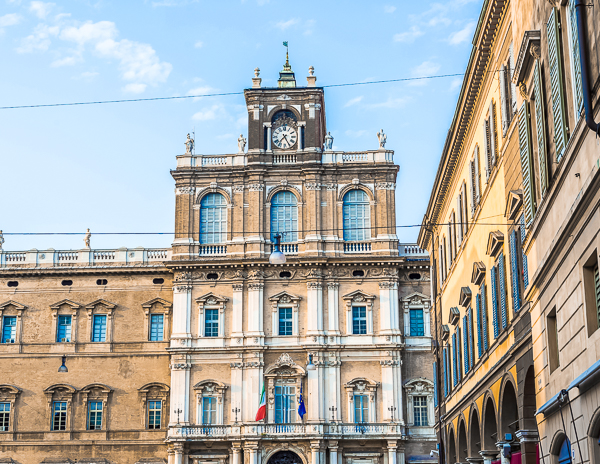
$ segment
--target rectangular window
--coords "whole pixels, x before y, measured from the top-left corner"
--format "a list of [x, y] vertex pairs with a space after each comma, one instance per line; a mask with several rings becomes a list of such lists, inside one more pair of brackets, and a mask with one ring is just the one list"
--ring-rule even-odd
[[66, 431], [67, 407], [67, 402], [59, 401], [54, 401], [52, 405], [52, 418], [51, 431]]
[[488, 322], [486, 286], [483, 282], [480, 287], [480, 292], [481, 314], [482, 333], [483, 347], [483, 351], [487, 351], [489, 346], [488, 329]]
[[456, 334], [455, 332], [452, 336], [452, 348], [451, 346], [452, 354], [452, 360], [453, 382], [453, 386], [457, 385], [459, 380], [458, 377], [458, 373], [459, 369], [458, 366], [456, 349], [457, 345], [457, 339]]
[[518, 113], [518, 123], [519, 145], [521, 166], [523, 185], [523, 207], [525, 215], [526, 225], [529, 226], [533, 220], [536, 212], [536, 204], [533, 165], [531, 136], [529, 106], [525, 100], [522, 105]]
[[554, 372], [560, 365], [559, 358], [558, 331], [556, 313], [556, 309], [552, 309], [552, 311], [548, 314], [547, 319], [547, 334], [548, 352], [550, 373]]
[[588, 329], [588, 336], [591, 336], [600, 326], [600, 279], [597, 255], [597, 251], [595, 249], [583, 268], [585, 305], [586, 309], [587, 321]]
[[150, 341], [162, 341], [164, 332], [164, 315], [160, 314], [152, 314], [150, 321]]
[[148, 429], [160, 429], [161, 427], [162, 403], [162, 401], [158, 400], [154, 400], [152, 401], [148, 401]]
[[102, 426], [102, 421], [103, 403], [100, 401], [90, 401], [88, 404], [88, 413], [87, 430], [101, 430]]
[[521, 257], [522, 249], [520, 243], [520, 234], [517, 234], [517, 228], [510, 233], [509, 239], [511, 274], [511, 282], [513, 306], [514, 311], [516, 312], [521, 308], [522, 298], [521, 300], [522, 288], [522, 274]]
[[368, 402], [369, 400], [368, 395], [355, 394], [353, 397], [354, 399], [354, 419], [355, 423], [365, 423], [369, 422], [369, 418], [368, 414], [369, 410], [369, 406]]
[[293, 315], [292, 308], [279, 308], [279, 335], [284, 336], [293, 335]]
[[424, 318], [422, 309], [410, 309], [410, 336], [424, 336]]
[[468, 316], [466, 314], [463, 318], [463, 327], [464, 337], [463, 341], [464, 345], [464, 372], [466, 376], [470, 371], [470, 354], [469, 356], [470, 350], [469, 343], [470, 339], [469, 334], [468, 320]]
[[205, 309], [205, 332], [204, 337], [218, 337], [218, 319], [219, 313], [218, 315], [219, 309]]
[[291, 385], [275, 385], [275, 422], [280, 424], [285, 423], [294, 423], [296, 416], [296, 403], [295, 386]]
[[540, 178], [540, 188], [541, 198], [543, 199], [546, 193], [548, 186], [548, 179], [547, 158], [546, 143], [545, 102], [542, 88], [542, 79], [539, 61], [536, 60], [534, 68], [534, 96], [536, 132], [538, 155]]
[[498, 266], [497, 264], [498, 273], [497, 277], [498, 283], [499, 300], [500, 308], [500, 313], [502, 324], [502, 329], [505, 329], [508, 325], [508, 308], [507, 295], [506, 276], [504, 255], [502, 251], [498, 258]]
[[457, 326], [456, 331], [456, 336], [457, 364], [457, 369], [458, 381], [460, 382], [462, 378], [462, 371], [461, 366], [463, 366], [463, 358], [462, 347], [461, 343], [462, 343], [461, 331], [460, 327]]
[[70, 315], [66, 315], [64, 316], [58, 316], [57, 327], [57, 333], [56, 342], [71, 342], [71, 337], [72, 327], [71, 323], [72, 319]]
[[216, 405], [217, 399], [214, 397], [202, 397], [202, 424], [207, 425], [216, 424]]
[[106, 341], [106, 329], [107, 315], [94, 315], [93, 320], [93, 335], [92, 342], [102, 342]]
[[428, 426], [427, 407], [427, 398], [424, 396], [415, 396], [413, 398], [414, 426]]
[[353, 334], [366, 334], [367, 330], [366, 307], [364, 306], [352, 306]]
[[583, 104], [582, 77], [582, 72], [581, 68], [578, 32], [578, 28], [576, 14], [575, 0], [569, 0], [569, 13], [568, 17], [569, 21], [569, 35], [571, 66], [571, 71], [573, 86], [573, 90], [576, 113], [576, 118], [579, 118]]
[[443, 387], [444, 397], [447, 397], [449, 389], [449, 383], [448, 379], [449, 375], [448, 368], [448, 350], [447, 348], [443, 348]]
[[16, 339], [16, 320], [17, 320], [16, 316], [3, 316], [2, 343], [15, 343]]
[[10, 416], [10, 412], [11, 404], [7, 402], [2, 402], [4, 403], [0, 403], [0, 431], [5, 431], [3, 432], [9, 431]]

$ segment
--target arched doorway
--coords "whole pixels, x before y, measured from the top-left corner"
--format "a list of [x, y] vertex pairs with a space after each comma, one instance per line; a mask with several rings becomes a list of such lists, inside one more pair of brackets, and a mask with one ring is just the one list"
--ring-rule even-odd
[[564, 438], [558, 456], [558, 464], [572, 464], [571, 455], [571, 446], [570, 442], [568, 438]]
[[468, 457], [468, 448], [466, 431], [465, 426], [465, 422], [461, 421], [459, 425], [458, 440], [458, 458], [459, 462], [467, 462], [466, 458]]
[[455, 437], [453, 429], [451, 429], [449, 433], [448, 444], [448, 448], [449, 464], [454, 464], [457, 462]]
[[497, 441], [503, 441], [505, 437], [505, 434], [510, 433], [514, 438], [515, 432], [519, 429], [518, 418], [518, 409], [516, 393], [512, 383], [510, 382], [506, 382], [503, 393], [501, 403], [500, 426], [500, 433]]
[[486, 402], [484, 411], [483, 432], [483, 449], [488, 451], [492, 451], [496, 450], [497, 433], [497, 429], [495, 409], [493, 401], [491, 397], [488, 397]]
[[480, 458], [479, 452], [481, 449], [480, 426], [479, 422], [478, 413], [475, 409], [471, 414], [471, 420], [469, 430], [470, 436], [469, 447], [469, 457], [473, 457]]
[[302, 460], [295, 452], [287, 451], [281, 451], [277, 452], [270, 457], [267, 464], [303, 464]]
[[537, 422], [535, 418], [536, 407], [535, 390], [535, 378], [533, 366], [530, 366], [527, 372], [524, 383], [523, 394], [523, 430], [537, 431]]

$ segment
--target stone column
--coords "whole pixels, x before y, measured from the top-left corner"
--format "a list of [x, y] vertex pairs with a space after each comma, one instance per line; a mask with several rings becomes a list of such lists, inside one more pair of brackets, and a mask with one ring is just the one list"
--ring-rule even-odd
[[169, 448], [167, 449], [168, 459], [168, 464], [174, 464], [175, 462], [175, 450], [173, 447], [173, 445], [169, 445]]
[[313, 353], [313, 363], [317, 369], [313, 370], [308, 370], [308, 388], [304, 393], [308, 400], [307, 410], [309, 422], [324, 422], [324, 389], [325, 385], [324, 378], [324, 368], [320, 353]]
[[247, 318], [247, 337], [250, 338], [250, 344], [263, 345], [264, 343], [263, 314], [263, 295], [264, 283], [260, 280], [256, 280], [248, 282], [248, 295]]
[[337, 464], [338, 460], [338, 442], [336, 441], [329, 441], [328, 445], [329, 451], [329, 463], [332, 464]]
[[395, 440], [388, 440], [387, 442], [388, 458], [388, 463], [391, 464], [397, 464], [397, 441]]
[[266, 149], [267, 151], [271, 151], [272, 149], [272, 145], [271, 127], [271, 123], [264, 123], [264, 127], [268, 128], [267, 129], [267, 144]]
[[[236, 358], [236, 362], [230, 362], [231, 372], [231, 408], [239, 408], [240, 410], [238, 417], [242, 422], [246, 420], [246, 416], [244, 410], [244, 400], [243, 402], [244, 395], [243, 393], [244, 389], [243, 385], [244, 381], [243, 376], [243, 362], [241, 358]], [[232, 413], [234, 419], [236, 415]]]
[[339, 282], [327, 282], [327, 294], [328, 300], [327, 304], [328, 316], [328, 329], [329, 343], [339, 343], [340, 330], [339, 329]]
[[232, 464], [240, 464], [240, 460], [241, 444], [242, 443], [234, 442], [232, 444]]
[[311, 454], [311, 464], [320, 464], [320, 457], [321, 445], [320, 441], [312, 441], [310, 442]]
[[191, 332], [190, 328], [191, 324], [192, 292], [192, 288], [191, 284], [183, 283], [181, 284], [176, 284], [174, 288], [173, 300], [173, 328], [171, 338], [171, 347], [191, 346]]
[[399, 446], [397, 449], [397, 464], [405, 464], [405, 450], [403, 446]]
[[402, 425], [404, 424], [403, 411], [403, 400], [401, 368], [400, 357], [398, 353], [393, 351], [387, 351], [388, 355], [391, 359], [380, 360], [381, 370], [382, 370], [381, 377], [382, 412], [384, 421], [392, 421], [392, 415], [388, 408], [392, 406], [396, 407], [394, 421]]
[[522, 464], [537, 464], [536, 457], [537, 455], [536, 450], [536, 446], [538, 442], [538, 434], [537, 430], [518, 430], [515, 435], [517, 439], [519, 439], [521, 450], [521, 456]]
[[[190, 373], [191, 365], [187, 359], [172, 359], [170, 367], [171, 371], [171, 385], [170, 414], [169, 425], [174, 426], [178, 423], [185, 425], [189, 425], [190, 393]], [[181, 412], [177, 413], [178, 409]]]
[[233, 289], [232, 304], [232, 322], [231, 333], [232, 343], [234, 346], [243, 344], [243, 292], [244, 286], [242, 282], [231, 285]]
[[183, 444], [179, 443], [175, 443], [174, 446], [175, 457], [174, 460], [174, 464], [183, 464], [184, 453]]
[[380, 334], [390, 337], [386, 341], [394, 343], [397, 342], [396, 337], [391, 338], [400, 334], [399, 325], [399, 316], [398, 283], [396, 282], [393, 281], [389, 282], [379, 282], [380, 300], [380, 311], [379, 315], [380, 325]]
[[[341, 367], [341, 360], [339, 354], [330, 352], [329, 355], [329, 359], [327, 362], [325, 387], [326, 399], [324, 406], [324, 413], [327, 421], [339, 421], [341, 417], [341, 403], [340, 399], [341, 387], [341, 375], [340, 371]], [[333, 413], [328, 408], [332, 406], [337, 410]]]
[[307, 336], [310, 338], [309, 343], [322, 343], [323, 325], [323, 301], [322, 282], [307, 282], [307, 307], [309, 308], [307, 318]]
[[483, 450], [479, 452], [480, 456], [483, 458], [483, 464], [491, 464], [492, 461], [497, 459], [498, 454], [498, 450]]
[[258, 408], [263, 384], [264, 380], [263, 371], [264, 364], [261, 352], [255, 352], [253, 353], [248, 353], [250, 361], [244, 362], [242, 396], [247, 400], [243, 402], [242, 415], [242, 422], [254, 422]]

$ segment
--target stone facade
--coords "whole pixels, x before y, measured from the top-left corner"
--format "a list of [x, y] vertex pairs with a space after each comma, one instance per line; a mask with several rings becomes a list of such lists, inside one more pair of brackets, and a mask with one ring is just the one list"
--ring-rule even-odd
[[[229, 155], [197, 155], [191, 150], [177, 157], [177, 167], [172, 173], [175, 183], [175, 238], [170, 250], [125, 249], [107, 250], [0, 252], [0, 313], [9, 341], [0, 345], [0, 408], [0, 460], [28, 464], [58, 462], [273, 464], [367, 464], [426, 463], [435, 444], [433, 398], [431, 286], [428, 254], [414, 245], [399, 244], [396, 236], [394, 151], [384, 149], [347, 153], [323, 149], [325, 130], [324, 94], [311, 71], [306, 88], [297, 87], [288, 63], [279, 88], [261, 88], [259, 76], [245, 92], [249, 118], [248, 150]], [[286, 264], [270, 264], [275, 232], [280, 233]], [[256, 421], [263, 387], [265, 394], [265, 420]], [[301, 397], [307, 410], [303, 418], [297, 413]], [[58, 372], [63, 354], [68, 372]]]

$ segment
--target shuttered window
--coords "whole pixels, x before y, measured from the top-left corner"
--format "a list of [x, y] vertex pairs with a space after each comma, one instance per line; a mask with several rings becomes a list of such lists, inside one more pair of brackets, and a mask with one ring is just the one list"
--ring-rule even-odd
[[483, 350], [487, 351], [489, 346], [488, 327], [487, 297], [486, 292], [486, 286], [483, 282], [480, 288], [480, 298], [482, 318], [482, 328]]
[[490, 140], [490, 133], [489, 120], [485, 119], [483, 123], [483, 146], [484, 164], [486, 176], [486, 184], [488, 180], [493, 166], [491, 157]]
[[517, 231], [513, 230], [509, 237], [510, 258], [511, 268], [511, 277], [513, 305], [514, 311], [517, 312], [521, 306], [520, 283], [521, 272], [519, 264], [519, 259], [518, 252], [520, 248], [517, 237]]
[[447, 352], [447, 348], [443, 348], [443, 387], [444, 397], [447, 397], [448, 393], [448, 367], [447, 358], [448, 354]]
[[[522, 250], [522, 262], [523, 284], [524, 290], [526, 290], [529, 284], [528, 270], [527, 255], [525, 254], [525, 250]], [[522, 248], [525, 241], [526, 233], [525, 219], [523, 214], [520, 218], [520, 245]]]
[[448, 243], [449, 247], [449, 259], [450, 265], [453, 261], [453, 259], [456, 253], [455, 252], [453, 244], [452, 223], [452, 218], [450, 217], [448, 221], [448, 233], [449, 239]]
[[463, 324], [464, 338], [463, 342], [464, 362], [464, 369], [465, 375], [469, 373], [470, 369], [470, 360], [469, 351], [470, 353], [469, 345], [469, 341], [468, 318], [466, 314], [463, 318]]
[[501, 252], [498, 259], [498, 288], [500, 308], [501, 317], [502, 325], [502, 329], [506, 328], [508, 324], [507, 301], [506, 282], [505, 261], [503, 252]]
[[454, 211], [453, 210], [451, 217], [452, 235], [454, 248], [455, 254], [458, 253], [458, 247], [457, 238], [456, 233], [457, 235], [456, 224], [456, 215]]
[[531, 224], [534, 216], [536, 207], [532, 171], [533, 164], [532, 162], [530, 125], [528, 104], [525, 100], [520, 108], [518, 116], [519, 134], [519, 142], [522, 174], [525, 219], [527, 225]]
[[510, 123], [509, 115], [512, 113], [509, 110], [509, 91], [507, 87], [507, 67], [503, 64], [500, 69], [499, 74], [499, 80], [501, 99], [501, 107], [502, 129], [503, 136], [505, 137], [509, 127]]
[[539, 61], [537, 59], [534, 68], [534, 96], [535, 106], [536, 128], [537, 144], [540, 176], [540, 187], [542, 199], [545, 195], [548, 187], [548, 174], [546, 144], [546, 131], [544, 103], [544, 96], [542, 88], [541, 74]]
[[514, 70], [515, 72], [514, 48], [512, 42], [509, 47], [509, 58], [508, 62], [509, 70], [510, 90], [511, 96], [511, 106], [512, 114], [517, 113], [517, 90], [516, 85], [513, 80]]
[[475, 361], [474, 344], [473, 321], [472, 307], [469, 307], [467, 313], [468, 330], [469, 348], [469, 363], [472, 369], [474, 365]]
[[438, 380], [439, 382], [438, 375], [438, 365], [436, 361], [435, 360], [433, 364], [434, 378], [434, 407], [438, 407]]
[[577, 20], [576, 15], [575, 0], [569, 0], [569, 20], [571, 67], [572, 73], [574, 98], [577, 118], [581, 114], [581, 110], [583, 105], [583, 100], [582, 81], [580, 55]]
[[462, 201], [461, 194], [459, 194], [457, 198], [457, 212], [458, 216], [457, 233], [457, 249], [461, 245], [463, 237], [463, 224], [464, 220], [462, 208]]
[[495, 165], [497, 156], [497, 148], [496, 125], [496, 114], [495, 104], [493, 99], [490, 104], [489, 115], [488, 122], [489, 120], [489, 140], [490, 152], [491, 166], [489, 171]]
[[598, 317], [598, 325], [600, 328], [600, 282], [599, 269], [597, 264], [594, 269], [594, 275], [595, 293], [596, 309]]
[[474, 155], [474, 163], [475, 175], [474, 179], [475, 185], [476, 203], [479, 204], [481, 197], [481, 179], [480, 168], [479, 151], [479, 147], [480, 146], [476, 145]]
[[471, 213], [472, 218], [475, 212], [477, 201], [476, 202], [475, 181], [475, 164], [473, 159], [469, 163], [469, 187], [470, 191], [471, 207], [470, 209]]
[[452, 337], [452, 354], [453, 360], [452, 358], [453, 376], [453, 385], [456, 386], [458, 382], [457, 365], [457, 352], [456, 354], [457, 346], [456, 333], [454, 333]]
[[478, 358], [482, 357], [484, 349], [483, 348], [483, 335], [482, 331], [483, 327], [482, 322], [481, 294], [477, 293], [475, 301], [476, 301], [476, 317], [478, 349]]
[[463, 182], [462, 187], [462, 196], [461, 194], [463, 213], [463, 217], [462, 230], [463, 236], [467, 236], [466, 235], [468, 231], [468, 219], [467, 210], [468, 212], [467, 199], [466, 184], [467, 183]]
[[463, 364], [462, 341], [461, 331], [460, 327], [457, 327], [456, 331], [457, 337], [456, 350], [457, 348], [457, 359], [458, 369], [457, 367], [458, 378], [459, 382], [462, 378], [462, 371], [461, 367]]
[[548, 43], [548, 50], [550, 82], [554, 132], [554, 141], [556, 149], [556, 160], [560, 159], [565, 149], [568, 137], [568, 132], [564, 91], [563, 63], [560, 40], [559, 12], [557, 8], [553, 8], [547, 23]]
[[491, 286], [492, 306], [493, 318], [494, 338], [498, 338], [500, 330], [498, 314], [498, 296], [497, 269], [495, 265], [491, 270], [490, 274], [491, 280]]

